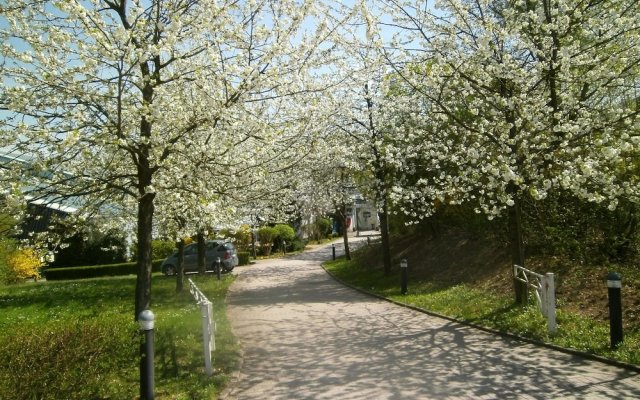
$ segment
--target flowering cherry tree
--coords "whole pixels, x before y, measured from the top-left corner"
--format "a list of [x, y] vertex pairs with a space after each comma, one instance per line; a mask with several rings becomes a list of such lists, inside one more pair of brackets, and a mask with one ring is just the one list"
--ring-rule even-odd
[[[429, 106], [433, 129], [446, 133], [446, 157], [457, 162], [451, 178], [462, 191], [464, 199], [478, 201], [478, 210], [492, 217], [506, 210], [509, 214], [513, 263], [524, 265], [520, 213], [523, 198], [542, 199], [552, 190], [566, 190], [593, 202], [606, 202], [614, 208], [619, 196], [634, 194], [637, 178], [626, 173], [623, 181], [620, 172], [630, 165], [629, 158], [638, 148], [638, 111], [637, 98], [640, 40], [637, 2], [621, 0], [608, 2], [563, 0], [538, 1], [490, 1], [438, 0], [433, 8], [421, 1], [409, 2], [385, 1], [386, 10], [394, 15], [393, 26], [403, 35], [405, 46], [396, 41], [386, 53], [391, 64], [405, 83], [417, 91]], [[427, 197], [429, 193], [413, 192], [413, 198]]]
[[[313, 2], [283, 1], [87, 0], [36, 1], [20, 0], [2, 6], [2, 90], [0, 98], [7, 115], [2, 119], [2, 146], [10, 146], [12, 153], [29, 155], [36, 173], [22, 186], [34, 196], [51, 201], [80, 197], [84, 208], [94, 210], [114, 204], [136, 204], [138, 272], [135, 315], [150, 306], [151, 238], [156, 199], [172, 197], [168, 193], [192, 192], [199, 203], [218, 203], [225, 193], [224, 178], [251, 176], [243, 173], [258, 153], [273, 153], [282, 136], [269, 121], [275, 107], [264, 105], [289, 94], [307, 92], [307, 70], [317, 67], [328, 51], [321, 46], [331, 28], [328, 23], [315, 23], [313, 29], [305, 28], [305, 21], [321, 21], [323, 15]], [[245, 181], [234, 186], [250, 185]]]

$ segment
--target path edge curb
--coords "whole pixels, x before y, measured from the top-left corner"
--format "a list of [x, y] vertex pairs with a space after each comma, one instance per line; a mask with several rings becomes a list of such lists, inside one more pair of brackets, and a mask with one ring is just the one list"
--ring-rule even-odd
[[640, 365], [637, 365], [615, 360], [589, 353], [583, 352], [573, 349], [567, 348], [537, 340], [520, 336], [510, 333], [501, 331], [463, 320], [461, 320], [405, 303], [399, 302], [355, 286], [339, 278], [329, 271], [325, 266], [326, 261], [321, 263], [322, 269], [333, 279], [340, 284], [366, 295], [406, 308], [432, 316], [453, 322], [506, 338], [524, 342], [580, 357], [629, 370], [640, 374]]

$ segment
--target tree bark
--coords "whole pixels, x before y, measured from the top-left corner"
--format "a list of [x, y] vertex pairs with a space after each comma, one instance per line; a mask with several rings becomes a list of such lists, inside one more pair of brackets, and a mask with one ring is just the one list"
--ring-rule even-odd
[[345, 257], [347, 260], [351, 260], [351, 256], [350, 251], [348, 237], [347, 221], [346, 208], [346, 204], [343, 203], [342, 208], [340, 214], [342, 218], [342, 224], [343, 238], [345, 253]]
[[150, 307], [151, 293], [152, 255], [152, 225], [154, 209], [154, 202], [155, 194], [148, 193], [141, 196], [138, 202], [137, 248], [138, 259], [137, 260], [137, 271], [135, 313], [135, 320], [137, 321], [139, 314]]
[[185, 246], [184, 239], [181, 238], [176, 244], [177, 246], [178, 253], [176, 271], [177, 276], [176, 279], [176, 292], [181, 292], [184, 287], [184, 248]]
[[376, 200], [382, 203], [382, 210], [377, 213], [380, 220], [380, 224], [383, 252], [384, 274], [388, 277], [391, 273], [391, 258], [389, 233], [388, 212], [387, 177], [387, 172], [386, 163], [381, 150], [377, 142], [385, 140], [384, 136], [381, 132], [377, 130], [374, 121], [374, 104], [372, 99], [369, 95], [369, 89], [368, 84], [365, 84], [365, 97], [368, 113], [368, 128], [371, 134], [371, 148], [374, 159], [374, 172], [376, 179]]
[[[149, 147], [145, 144], [141, 144], [136, 154], [136, 159], [138, 183], [138, 230], [137, 234], [138, 240], [138, 273], [136, 287], [135, 320], [137, 321], [140, 312], [150, 308], [151, 296], [152, 250], [152, 237], [154, 206], [155, 193], [147, 192], [147, 188], [151, 187], [152, 183], [153, 171], [149, 157]], [[140, 137], [151, 138], [152, 125], [144, 116], [140, 122]], [[153, 87], [147, 83], [142, 90], [143, 104], [151, 104], [153, 100]], [[147, 65], [143, 62], [142, 66], [143, 76], [149, 76]]]
[[[521, 198], [515, 187], [512, 183], [508, 189], [512, 194], [514, 205], [509, 208], [508, 213], [508, 217], [509, 239], [512, 265], [518, 265], [525, 268], [525, 261], [523, 241], [522, 228], [521, 205]], [[513, 278], [515, 299], [518, 304], [526, 304], [528, 300], [528, 292], [526, 284], [516, 279], [514, 274]]]
[[[151, 300], [152, 245], [152, 235], [155, 193], [146, 191], [152, 187], [152, 179], [155, 171], [151, 165], [149, 144], [142, 141], [133, 155], [137, 168], [138, 210], [138, 254], [137, 267], [138, 271], [136, 287], [135, 316], [135, 321], [143, 310], [149, 309]], [[154, 87], [151, 80], [147, 80], [141, 91], [143, 105], [149, 106], [153, 103]], [[144, 115], [140, 121], [140, 138], [151, 139], [152, 124]], [[152, 75], [151, 68], [146, 62], [141, 62], [140, 67], [142, 76], [149, 79]]]
[[390, 243], [389, 230], [388, 211], [388, 207], [387, 203], [385, 199], [383, 199], [382, 210], [378, 214], [380, 221], [380, 225], [382, 244], [383, 258], [384, 270], [384, 274], [388, 277], [391, 273], [391, 260]]
[[256, 242], [256, 233], [252, 228], [251, 236], [252, 240], [252, 244], [253, 256], [254, 260], [257, 259]]
[[203, 229], [199, 229], [197, 236], [197, 246], [198, 268], [199, 274], [205, 274], [206, 270], [205, 259], [206, 247], [204, 231]]

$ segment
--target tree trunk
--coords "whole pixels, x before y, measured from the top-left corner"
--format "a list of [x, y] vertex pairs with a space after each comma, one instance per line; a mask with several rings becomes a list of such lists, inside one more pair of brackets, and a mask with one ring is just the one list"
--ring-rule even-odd
[[343, 204], [342, 210], [341, 210], [340, 214], [342, 218], [342, 225], [344, 248], [345, 253], [345, 257], [347, 260], [351, 260], [351, 258], [348, 237], [347, 221], [346, 208], [346, 204]]
[[[521, 202], [520, 195], [515, 187], [511, 186], [508, 190], [512, 193], [514, 205], [509, 208], [508, 213], [509, 239], [512, 265], [518, 265], [525, 268], [525, 262], [522, 231]], [[526, 304], [528, 300], [528, 292], [526, 284], [516, 279], [514, 274], [513, 278], [515, 299], [518, 304]]]
[[[138, 228], [137, 237], [138, 255], [137, 266], [138, 272], [136, 285], [135, 320], [137, 321], [139, 314], [150, 307], [151, 291], [152, 256], [152, 235], [155, 193], [146, 191], [151, 187], [154, 170], [151, 165], [150, 158], [150, 145], [142, 141], [134, 155], [134, 160], [137, 167], [138, 210]], [[142, 89], [142, 102], [144, 106], [150, 106], [153, 102], [154, 87], [148, 79]], [[152, 132], [152, 123], [143, 116], [140, 121], [140, 137], [150, 139]], [[150, 67], [145, 61], [140, 64], [142, 76], [147, 79], [151, 77]]]
[[184, 249], [185, 245], [184, 243], [184, 239], [181, 238], [177, 243], [177, 247], [178, 253], [176, 271], [177, 276], [176, 283], [176, 292], [182, 292], [184, 285]]
[[135, 314], [135, 320], [137, 321], [139, 314], [150, 307], [151, 291], [152, 255], [152, 224], [154, 209], [154, 200], [155, 194], [148, 193], [141, 196], [138, 202], [137, 250], [137, 272], [136, 291]]
[[376, 179], [376, 200], [382, 203], [382, 210], [377, 213], [380, 220], [380, 224], [383, 253], [384, 273], [388, 277], [391, 273], [391, 260], [389, 230], [388, 215], [387, 173], [386, 162], [381, 149], [377, 143], [385, 140], [384, 134], [377, 130], [374, 121], [374, 104], [372, 99], [369, 94], [369, 89], [368, 84], [365, 84], [365, 97], [368, 113], [368, 128], [371, 135], [371, 147], [374, 160], [374, 172]]
[[254, 260], [257, 259], [256, 240], [256, 231], [255, 233], [252, 229], [251, 236], [252, 240], [252, 244], [253, 256]]
[[197, 236], [197, 248], [198, 268], [199, 274], [205, 274], [206, 270], [205, 259], [206, 247], [204, 231], [203, 229], [199, 229]]
[[385, 276], [389, 276], [391, 273], [391, 259], [390, 242], [389, 231], [388, 210], [388, 206], [386, 200], [383, 200], [382, 210], [378, 214], [380, 221], [380, 225], [382, 244], [384, 271]]

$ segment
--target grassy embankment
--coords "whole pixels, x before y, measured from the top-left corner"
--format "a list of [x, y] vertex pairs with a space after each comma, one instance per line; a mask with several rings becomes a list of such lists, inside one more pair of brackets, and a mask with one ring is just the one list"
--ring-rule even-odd
[[[70, 281], [42, 282], [0, 288], [0, 398], [29, 399], [135, 399], [139, 392], [139, 364], [138, 357], [140, 338], [137, 325], [133, 320], [133, 307], [135, 276]], [[233, 280], [233, 275], [227, 275], [219, 282], [210, 275], [204, 277], [190, 276], [212, 303], [217, 324], [216, 342], [217, 350], [213, 353], [214, 377], [207, 378], [204, 368], [200, 311], [187, 287], [180, 293], [175, 293], [175, 280], [154, 274], [152, 285], [152, 309], [156, 317], [155, 332], [155, 391], [157, 399], [214, 399], [229, 380], [239, 361], [239, 350], [225, 315], [224, 300], [227, 289]]]
[[[408, 292], [405, 296], [400, 293], [400, 272], [398, 267], [394, 266], [392, 276], [385, 276], [377, 260], [381, 260], [379, 247], [373, 246], [356, 251], [352, 261], [348, 261], [343, 258], [325, 264], [325, 268], [339, 279], [363, 290], [392, 300], [456, 319], [508, 333], [576, 350], [627, 363], [640, 365], [640, 324], [636, 321], [625, 321], [624, 343], [614, 351], [610, 347], [609, 322], [582, 313], [579, 308], [561, 296], [558, 300], [557, 320], [558, 332], [553, 336], [548, 333], [545, 320], [538, 310], [536, 304], [525, 307], [515, 305], [510, 290], [497, 290], [486, 282], [493, 278], [487, 275], [484, 279], [462, 280], [457, 282], [429, 279], [422, 266], [414, 262], [410, 274]], [[635, 282], [640, 281], [640, 275], [636, 269], [617, 266], [626, 278]], [[473, 273], [461, 271], [459, 264], [456, 271], [450, 271], [450, 275], [468, 275]], [[589, 296], [588, 287], [583, 287], [583, 296]], [[446, 270], [437, 272], [439, 277], [448, 275]], [[438, 260], [430, 260], [436, 264]], [[469, 268], [479, 267], [475, 265]]]

